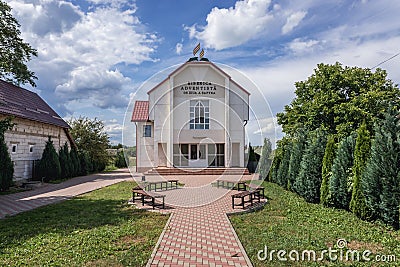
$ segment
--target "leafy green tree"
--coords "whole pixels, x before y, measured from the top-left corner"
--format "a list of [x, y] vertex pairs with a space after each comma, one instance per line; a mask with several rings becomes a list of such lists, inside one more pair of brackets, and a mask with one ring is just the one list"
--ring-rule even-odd
[[300, 130], [297, 134], [295, 138], [293, 138], [292, 151], [290, 158], [288, 173], [288, 189], [294, 191], [293, 186], [300, 171], [301, 163], [304, 151], [306, 147], [307, 135], [305, 131]]
[[46, 182], [60, 178], [61, 174], [61, 169], [58, 155], [55, 149], [52, 141], [50, 135], [46, 144], [46, 145], [41, 158], [38, 164], [38, 171], [40, 176], [38, 176], [44, 180]]
[[86, 117], [80, 117], [77, 119], [73, 119], [68, 122], [71, 127], [71, 134], [73, 137], [79, 150], [86, 152], [92, 164], [92, 170], [87, 171], [102, 171], [106, 166], [109, 160], [108, 154], [106, 150], [109, 145], [109, 137], [104, 130], [104, 123], [96, 118], [94, 119], [90, 119]]
[[323, 206], [328, 206], [329, 198], [329, 181], [332, 174], [332, 167], [335, 156], [336, 143], [335, 138], [332, 134], [328, 138], [327, 144], [325, 150], [322, 167], [322, 180], [320, 192], [321, 193], [320, 200], [321, 204], [325, 205]]
[[326, 143], [326, 136], [324, 132], [320, 130], [318, 130], [313, 133], [309, 135], [306, 149], [301, 163], [301, 167], [300, 172], [296, 180], [294, 185], [295, 191], [303, 197], [307, 202], [314, 203], [320, 203], [320, 190], [322, 179], [322, 162], [324, 154]]
[[289, 135], [295, 134], [298, 129], [305, 128], [311, 131], [320, 128], [324, 129], [330, 134], [338, 134], [340, 138], [346, 137], [365, 120], [368, 127], [371, 128], [374, 122], [382, 118], [382, 112], [386, 110], [390, 102], [394, 102], [398, 106], [400, 102], [400, 91], [397, 86], [391, 80], [387, 79], [387, 75], [384, 70], [378, 69], [374, 72], [369, 69], [364, 69], [356, 67], [343, 67], [339, 62], [333, 65], [325, 64], [319, 64], [315, 70], [313, 75], [306, 80], [302, 81], [296, 83], [296, 98], [292, 101], [290, 105], [285, 106], [284, 112], [277, 114], [279, 124], [282, 125], [283, 132]]
[[0, 123], [0, 191], [5, 191], [9, 189], [13, 182], [14, 167], [10, 157], [7, 146], [5, 142], [5, 138], [4, 136], [5, 132], [13, 127], [12, 119], [10, 118], [6, 118], [5, 120], [1, 120]]
[[375, 126], [375, 136], [371, 145], [371, 156], [367, 162], [366, 169], [362, 175], [362, 185], [364, 190], [364, 194], [367, 206], [371, 213], [371, 219], [379, 218], [398, 229], [399, 225], [400, 185], [399, 169], [400, 167], [399, 163], [400, 151], [399, 138], [400, 128], [399, 124], [398, 111], [391, 107], [385, 115], [385, 120]]
[[364, 171], [367, 160], [370, 154], [370, 150], [371, 142], [370, 134], [367, 128], [366, 123], [363, 123], [357, 131], [357, 135], [356, 144], [354, 155], [354, 165], [352, 169], [354, 182], [353, 184], [352, 197], [350, 203], [350, 209], [354, 214], [360, 218], [365, 219], [368, 217], [368, 212], [363, 191], [361, 180], [362, 174]]
[[335, 207], [343, 209], [348, 209], [351, 196], [351, 190], [353, 182], [352, 173], [353, 159], [355, 142], [355, 138], [351, 135], [341, 140], [339, 144], [336, 156], [333, 162], [332, 169], [332, 175], [329, 182], [329, 203]]
[[260, 158], [257, 169], [257, 173], [259, 173], [261, 178], [262, 179], [266, 179], [266, 177], [267, 177], [271, 167], [271, 160], [272, 146], [271, 142], [268, 138], [264, 138], [264, 141]]
[[37, 79], [32, 71], [29, 70], [26, 63], [31, 60], [32, 56], [37, 56], [37, 51], [34, 49], [20, 37], [21, 33], [19, 29], [20, 25], [16, 19], [12, 16], [10, 7], [6, 2], [0, 1], [0, 78], [16, 84], [16, 85], [29, 83], [33, 86], [36, 86], [34, 80]]

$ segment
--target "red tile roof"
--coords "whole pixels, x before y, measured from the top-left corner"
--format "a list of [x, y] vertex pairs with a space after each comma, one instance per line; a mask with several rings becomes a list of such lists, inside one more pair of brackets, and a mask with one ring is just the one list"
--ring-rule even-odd
[[22, 118], [49, 124], [61, 127], [66, 129], [70, 128], [68, 124], [43, 100], [40, 96], [33, 92], [19, 87], [7, 82], [0, 80], [0, 114], [8, 115]]
[[136, 101], [135, 104], [133, 112], [131, 121], [134, 122], [143, 122], [148, 121], [149, 117], [149, 102], [147, 101]]

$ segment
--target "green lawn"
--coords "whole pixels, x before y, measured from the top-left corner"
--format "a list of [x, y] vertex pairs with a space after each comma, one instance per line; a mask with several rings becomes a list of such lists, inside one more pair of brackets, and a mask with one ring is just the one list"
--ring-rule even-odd
[[27, 266], [144, 266], [149, 258], [167, 220], [168, 216], [135, 209], [126, 203], [130, 196], [130, 190], [134, 184], [130, 182], [122, 182], [72, 199], [58, 204], [51, 205], [0, 220], [0, 266]]
[[[329, 208], [325, 208], [320, 205], [307, 203], [301, 198], [295, 194], [284, 190], [276, 184], [264, 183], [267, 195], [270, 199], [268, 204], [260, 211], [253, 213], [231, 216], [232, 223], [244, 247], [254, 266], [351, 266], [381, 266], [377, 262], [329, 261], [327, 256], [322, 262], [302, 261], [297, 262], [290, 260], [287, 254], [282, 258], [287, 258], [288, 262], [278, 261], [277, 254], [273, 254], [273, 262], [269, 261], [270, 250], [284, 250], [288, 253], [292, 250], [300, 251], [300, 259], [303, 250], [316, 250], [317, 259], [322, 251], [330, 246], [334, 249], [338, 239], [345, 239], [348, 243], [347, 248], [361, 252], [368, 249], [372, 251], [371, 260], [378, 254], [392, 254], [396, 256], [397, 263], [386, 263], [386, 266], [400, 266], [400, 231], [394, 231], [390, 228], [378, 223], [371, 223], [360, 220], [351, 213], [346, 211]], [[258, 251], [263, 249], [267, 246], [268, 256], [267, 260], [259, 260], [257, 256]], [[343, 249], [344, 257], [347, 249]], [[294, 258], [296, 253], [291, 254]], [[264, 253], [259, 255], [263, 257]]]

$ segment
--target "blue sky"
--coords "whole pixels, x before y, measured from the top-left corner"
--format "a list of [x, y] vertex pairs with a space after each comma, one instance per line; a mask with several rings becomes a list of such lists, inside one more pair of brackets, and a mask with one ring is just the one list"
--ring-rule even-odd
[[[25, 87], [37, 92], [64, 118], [84, 116], [97, 117], [103, 120], [113, 143], [121, 142], [124, 117], [130, 99], [139, 96], [134, 94], [141, 84], [154, 74], [171, 66], [183, 63], [189, 58], [195, 45], [200, 42], [210, 60], [216, 63], [229, 65], [245, 74], [258, 86], [259, 92], [252, 92], [251, 105], [255, 111], [247, 127], [247, 131], [253, 144], [258, 144], [261, 136], [267, 136], [274, 140], [282, 136], [280, 128], [276, 127], [274, 114], [282, 111], [284, 106], [290, 103], [294, 96], [294, 83], [310, 76], [318, 63], [334, 63], [338, 61], [345, 65], [370, 68], [400, 52], [400, 1], [336, 0], [310, 0], [298, 1], [246, 0], [240, 1], [218, 0], [139, 0], [135, 1], [115, 0], [7, 0], [20, 23], [23, 38], [39, 51], [39, 56], [28, 64], [38, 77], [37, 88]], [[388, 71], [388, 76], [397, 84], [400, 79], [399, 67], [400, 55], [379, 66]], [[273, 112], [266, 107], [265, 99]]]

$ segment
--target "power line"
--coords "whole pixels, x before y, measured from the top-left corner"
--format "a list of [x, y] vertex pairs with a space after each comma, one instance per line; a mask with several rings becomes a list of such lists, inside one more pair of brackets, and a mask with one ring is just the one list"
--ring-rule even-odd
[[400, 52], [387, 59], [383, 61], [371, 68], [371, 70], [372, 70], [381, 65], [385, 63], [398, 56], [399, 54], [400, 56]]

